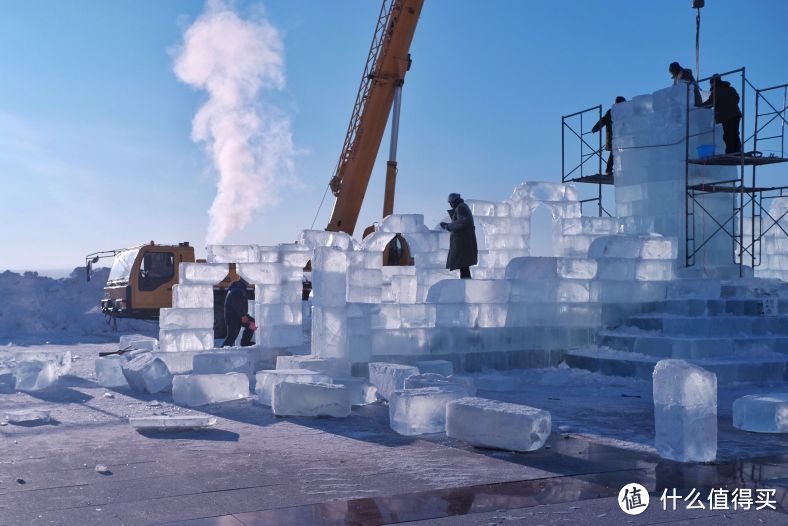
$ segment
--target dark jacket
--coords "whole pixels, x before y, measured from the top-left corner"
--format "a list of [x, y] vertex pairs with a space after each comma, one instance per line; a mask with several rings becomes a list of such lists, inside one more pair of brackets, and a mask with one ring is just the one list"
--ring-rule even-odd
[[469, 267], [477, 264], [478, 258], [478, 253], [474, 222], [472, 214], [467, 204], [461, 198], [451, 203], [453, 208], [448, 211], [452, 220], [446, 227], [451, 234], [450, 241], [450, 247], [447, 259], [446, 268], [450, 270], [455, 270], [465, 267]]
[[603, 126], [606, 130], [606, 136], [605, 149], [611, 152], [612, 148], [612, 124], [611, 111], [609, 108], [607, 111], [597, 123], [593, 126], [592, 131], [594, 133], [598, 132]]
[[674, 85], [678, 84], [679, 81], [684, 81], [692, 85], [694, 93], [694, 106], [701, 106], [703, 102], [702, 99], [699, 88], [695, 80], [691, 70], [683, 67], [679, 74], [674, 80]]
[[224, 313], [225, 321], [230, 320], [238, 320], [239, 324], [242, 316], [248, 315], [248, 311], [247, 288], [245, 283], [241, 281], [237, 281], [230, 285], [224, 304]]
[[721, 123], [733, 119], [742, 117], [738, 106], [740, 98], [735, 89], [731, 87], [730, 82], [719, 80], [711, 85], [711, 94], [704, 106], [709, 107], [714, 106], [715, 123]]

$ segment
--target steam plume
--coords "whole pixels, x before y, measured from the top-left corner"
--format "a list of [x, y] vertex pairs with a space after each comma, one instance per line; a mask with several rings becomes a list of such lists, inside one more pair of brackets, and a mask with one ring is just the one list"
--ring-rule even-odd
[[210, 221], [206, 240], [209, 244], [222, 243], [232, 232], [244, 228], [249, 222], [254, 211], [262, 206], [276, 202], [278, 191], [286, 182], [292, 172], [295, 150], [292, 139], [290, 119], [271, 100], [265, 100], [265, 95], [283, 88], [285, 84], [283, 42], [277, 29], [262, 15], [252, 19], [243, 19], [221, 0], [209, 0], [203, 13], [185, 32], [182, 45], [176, 50], [174, 72], [181, 81], [207, 92], [209, 98], [199, 109], [192, 122], [192, 139], [205, 145], [218, 173], [217, 194], [209, 211]]

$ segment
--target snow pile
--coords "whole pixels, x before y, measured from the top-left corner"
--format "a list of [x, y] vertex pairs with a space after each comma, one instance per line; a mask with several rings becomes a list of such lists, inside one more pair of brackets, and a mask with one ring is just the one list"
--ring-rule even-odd
[[[117, 340], [118, 333], [111, 330], [99, 308], [99, 302], [104, 296], [103, 288], [106, 283], [109, 272], [108, 268], [94, 269], [90, 282], [85, 281], [85, 267], [77, 267], [68, 278], [57, 279], [41, 276], [35, 272], [16, 273], [8, 271], [0, 273], [0, 341], [19, 343], [44, 343], [102, 342]], [[119, 320], [118, 325], [119, 330], [155, 334], [157, 327], [155, 323], [132, 320]]]

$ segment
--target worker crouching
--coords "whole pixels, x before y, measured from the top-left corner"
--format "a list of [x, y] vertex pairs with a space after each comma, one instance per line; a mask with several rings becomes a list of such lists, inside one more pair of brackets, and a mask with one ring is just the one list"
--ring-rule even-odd
[[446, 268], [452, 271], [459, 269], [461, 279], [471, 279], [470, 266], [478, 264], [478, 252], [474, 221], [470, 209], [458, 193], [451, 193], [448, 198], [448, 202], [452, 208], [448, 212], [451, 219], [450, 223], [441, 222], [440, 226], [451, 233], [450, 242], [450, 247], [447, 259]]

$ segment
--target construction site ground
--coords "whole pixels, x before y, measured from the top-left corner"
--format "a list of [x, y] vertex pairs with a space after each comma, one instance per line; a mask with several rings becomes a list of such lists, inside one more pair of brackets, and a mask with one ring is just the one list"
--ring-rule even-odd
[[[399, 436], [388, 427], [388, 407], [382, 402], [355, 409], [348, 419], [276, 418], [268, 408], [246, 400], [191, 409], [174, 406], [170, 394], [150, 395], [105, 389], [96, 383], [92, 365], [99, 352], [110, 350], [117, 344], [46, 346], [50, 349], [69, 348], [75, 358], [70, 373], [44, 392], [0, 394], [0, 410], [49, 409], [53, 420], [39, 425], [0, 425], [0, 525], [33, 524], [191, 524], [195, 525], [392, 524], [490, 525], [495, 524], [788, 524], [788, 436], [748, 433], [732, 428], [731, 401], [744, 394], [768, 391], [765, 387], [741, 386], [719, 388], [718, 461], [710, 464], [683, 464], [661, 459], [653, 448], [654, 431], [651, 386], [649, 382], [558, 370], [544, 375], [531, 371], [504, 373], [522, 375], [521, 388], [510, 392], [479, 391], [480, 396], [527, 404], [551, 411], [554, 429], [544, 449], [526, 454], [480, 449], [439, 434], [414, 437]], [[711, 489], [774, 489], [775, 510], [710, 509], [688, 509], [682, 500], [676, 510], [663, 510], [660, 494], [671, 487], [684, 496], [694, 488], [706, 497]], [[215, 428], [200, 431], [138, 433], [126, 421], [130, 415], [210, 413], [219, 418]], [[625, 515], [617, 503], [621, 487], [637, 481], [651, 492], [651, 504], [642, 515]], [[108, 472], [97, 472], [96, 465], [106, 465]]]

